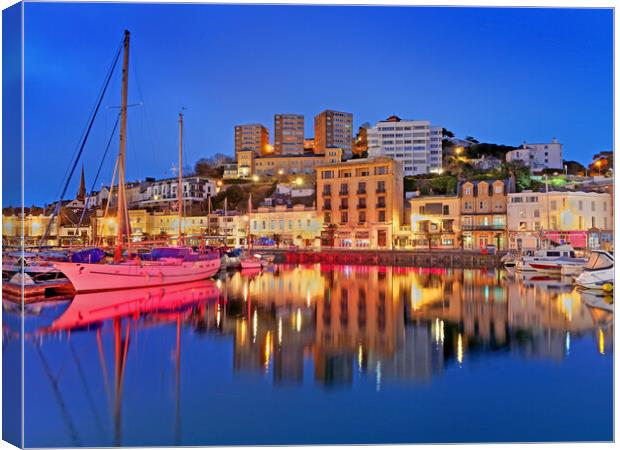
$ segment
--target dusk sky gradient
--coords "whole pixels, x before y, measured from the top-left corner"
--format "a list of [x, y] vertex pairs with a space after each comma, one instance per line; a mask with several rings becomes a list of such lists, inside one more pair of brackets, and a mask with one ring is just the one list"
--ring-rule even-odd
[[[26, 206], [56, 200], [70, 159], [82, 133], [124, 29], [131, 30], [129, 104], [143, 103], [130, 109], [128, 121], [128, 179], [171, 176], [170, 168], [177, 160], [177, 114], [185, 106], [186, 158], [190, 163], [218, 152], [234, 155], [234, 124], [259, 122], [267, 126], [273, 136], [273, 114], [288, 112], [305, 114], [307, 136], [313, 136], [313, 117], [325, 108], [353, 112], [355, 131], [362, 122], [375, 123], [394, 113], [404, 118], [427, 119], [462, 136], [471, 135], [481, 141], [515, 145], [525, 142], [548, 142], [555, 136], [564, 144], [565, 158], [588, 162], [595, 153], [613, 148], [613, 15], [611, 9], [532, 9], [364, 7], [104, 4], [25, 4], [25, 91]], [[90, 187], [120, 104], [120, 69], [116, 75], [85, 151], [86, 182]], [[110, 181], [118, 145], [118, 136], [96, 187]], [[74, 195], [79, 179], [76, 175], [68, 194]]]

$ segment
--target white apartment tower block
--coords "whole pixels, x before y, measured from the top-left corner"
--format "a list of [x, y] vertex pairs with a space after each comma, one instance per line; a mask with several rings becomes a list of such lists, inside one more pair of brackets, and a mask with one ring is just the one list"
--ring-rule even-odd
[[403, 163], [404, 176], [432, 173], [442, 173], [442, 127], [431, 125], [429, 121], [415, 120], [403, 120], [396, 116], [390, 116], [386, 120], [378, 122], [376, 126], [368, 129], [368, 151], [370, 157], [387, 156]]

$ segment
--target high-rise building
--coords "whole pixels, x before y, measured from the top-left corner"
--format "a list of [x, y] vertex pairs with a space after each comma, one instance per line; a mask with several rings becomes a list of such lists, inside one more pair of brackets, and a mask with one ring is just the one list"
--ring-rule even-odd
[[407, 176], [430, 173], [442, 173], [442, 126], [431, 126], [430, 121], [414, 120], [405, 120], [393, 115], [368, 130], [368, 150], [369, 156], [388, 156], [403, 163], [404, 175]]
[[330, 110], [326, 110], [315, 116], [314, 123], [315, 134], [314, 139], [314, 152], [323, 154], [327, 148], [334, 147], [343, 148], [344, 156], [348, 158], [352, 155], [352, 129], [353, 115], [349, 113]]
[[276, 114], [274, 117], [274, 153], [279, 155], [298, 154], [304, 153], [304, 116], [297, 114]]
[[267, 128], [260, 124], [248, 124], [246, 125], [239, 125], [235, 126], [235, 157], [238, 158], [239, 151], [246, 150], [251, 150], [258, 156], [268, 154], [273, 151], [269, 144], [269, 132]]

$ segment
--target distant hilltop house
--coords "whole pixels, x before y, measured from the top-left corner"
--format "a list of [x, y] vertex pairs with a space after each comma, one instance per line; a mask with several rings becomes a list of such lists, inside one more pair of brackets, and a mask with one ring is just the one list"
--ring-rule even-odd
[[524, 142], [521, 147], [506, 153], [506, 162], [521, 161], [534, 172], [539, 172], [548, 169], [563, 169], [563, 148], [562, 144], [558, 142], [554, 137], [551, 143], [547, 143], [533, 144]]

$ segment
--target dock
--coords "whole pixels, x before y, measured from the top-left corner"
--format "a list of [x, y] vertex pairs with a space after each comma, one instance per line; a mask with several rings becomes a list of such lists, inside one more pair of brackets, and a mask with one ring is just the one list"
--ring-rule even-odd
[[13, 283], [6, 281], [2, 282], [3, 299], [20, 303], [23, 289], [24, 303], [33, 303], [52, 299], [58, 297], [66, 298], [67, 295], [73, 295], [75, 292], [71, 282], [67, 279], [62, 279], [39, 282], [32, 285], [22, 285], [18, 283]]
[[504, 253], [490, 254], [475, 251], [445, 250], [373, 250], [341, 249], [299, 250], [268, 248], [256, 249], [260, 253], [274, 255], [276, 263], [287, 263], [296, 264], [313, 263], [363, 265], [378, 265], [410, 267], [476, 268], [496, 268], [502, 266], [501, 259]]

